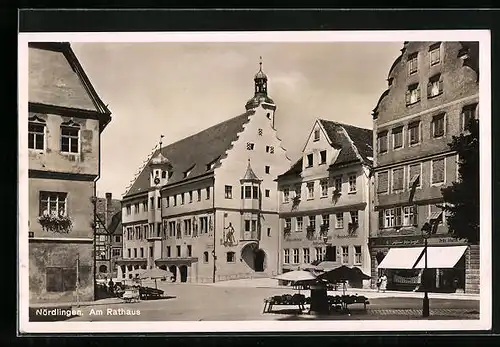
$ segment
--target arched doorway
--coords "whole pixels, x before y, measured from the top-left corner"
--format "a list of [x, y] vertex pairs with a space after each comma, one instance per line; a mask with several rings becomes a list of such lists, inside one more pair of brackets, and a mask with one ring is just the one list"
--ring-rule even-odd
[[105, 265], [100, 265], [99, 268], [99, 272], [102, 273], [107, 273], [107, 266]]
[[263, 272], [265, 267], [266, 254], [265, 253], [262, 249], [256, 249], [254, 252], [254, 270], [257, 272]]
[[183, 265], [179, 267], [180, 275], [180, 282], [187, 282], [187, 266], [185, 265]]
[[169, 268], [170, 272], [174, 275], [172, 275], [173, 279], [172, 277], [172, 282], [176, 282], [177, 280], [177, 267], [175, 265], [171, 265]]

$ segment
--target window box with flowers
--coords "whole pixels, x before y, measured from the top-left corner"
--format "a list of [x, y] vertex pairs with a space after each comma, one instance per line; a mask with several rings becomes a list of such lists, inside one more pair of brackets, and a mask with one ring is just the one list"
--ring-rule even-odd
[[72, 228], [73, 224], [70, 218], [61, 212], [58, 214], [54, 212], [52, 213], [46, 213], [38, 217], [38, 221], [42, 227], [43, 231], [50, 231], [60, 233], [69, 233]]
[[327, 235], [328, 234], [329, 226], [328, 224], [321, 224], [320, 229], [320, 236], [322, 237]]
[[291, 235], [291, 227], [285, 227], [283, 231], [285, 237], [287, 237]]
[[333, 191], [332, 198], [332, 203], [335, 205], [337, 203], [341, 196], [342, 195], [340, 191], [336, 189]]
[[315, 228], [314, 226], [310, 225], [308, 227], [307, 225], [306, 231], [307, 231], [306, 235], [307, 239], [312, 240], [314, 238]]
[[348, 230], [349, 234], [353, 234], [357, 231], [358, 227], [358, 223], [354, 222], [350, 222], [352, 223], [348, 223]]

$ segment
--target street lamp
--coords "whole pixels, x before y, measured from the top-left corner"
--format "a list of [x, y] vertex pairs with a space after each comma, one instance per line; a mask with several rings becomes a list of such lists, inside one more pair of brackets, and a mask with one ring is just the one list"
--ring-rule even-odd
[[422, 235], [424, 239], [424, 270], [421, 283], [424, 285], [424, 293], [422, 313], [422, 317], [429, 317], [429, 300], [428, 296], [427, 277], [427, 268], [428, 264], [427, 262], [428, 238], [432, 231], [432, 225], [427, 222], [421, 227]]

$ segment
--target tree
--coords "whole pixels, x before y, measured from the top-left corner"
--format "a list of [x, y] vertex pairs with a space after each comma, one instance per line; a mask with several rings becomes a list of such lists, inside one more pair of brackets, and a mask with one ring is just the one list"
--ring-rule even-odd
[[449, 214], [447, 218], [450, 233], [455, 237], [465, 239], [469, 242], [475, 244], [479, 242], [479, 215], [480, 207], [479, 194], [480, 190], [479, 183], [479, 121], [472, 118], [466, 127], [466, 132], [457, 136], [453, 136], [452, 141], [449, 145], [452, 150], [456, 151], [459, 157], [458, 166], [458, 181], [453, 183], [447, 187], [442, 189], [442, 193], [445, 203], [443, 209]]

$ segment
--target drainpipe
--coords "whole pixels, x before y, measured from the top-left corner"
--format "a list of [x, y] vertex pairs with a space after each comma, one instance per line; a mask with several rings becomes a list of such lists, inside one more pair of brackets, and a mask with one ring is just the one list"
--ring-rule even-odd
[[216, 258], [217, 260], [216, 251], [216, 219], [215, 198], [215, 175], [214, 173], [213, 182], [212, 200], [214, 213], [213, 216], [213, 248], [212, 252], [213, 258], [213, 283], [217, 282], [216, 281]]
[[[372, 191], [374, 194], [374, 191], [372, 181], [373, 173], [369, 168], [369, 173], [367, 177], [368, 179], [368, 189], [367, 210], [368, 220], [367, 227], [368, 225], [367, 231], [367, 235], [368, 251], [369, 249], [368, 255], [368, 259], [370, 259], [370, 273], [371, 271], [371, 257], [370, 240], [371, 233], [372, 211]], [[372, 279], [370, 283], [371, 288], [373, 286]]]
[[93, 205], [93, 278], [94, 296], [94, 300], [98, 299], [97, 298], [97, 286], [96, 279], [97, 281], [96, 269], [97, 271], [96, 264], [96, 234], [97, 228], [96, 224], [97, 220], [96, 221], [97, 211], [97, 197], [96, 182], [94, 182], [93, 193], [92, 201]]
[[279, 202], [280, 193], [279, 186], [277, 182], [277, 189], [276, 196], [277, 204], [278, 220], [277, 227], [278, 225], [277, 232], [277, 236], [278, 238], [277, 243], [278, 247], [277, 254], [277, 274], [281, 274], [280, 260], [283, 253], [281, 249], [281, 238], [282, 234], [280, 212], [280, 200]]

